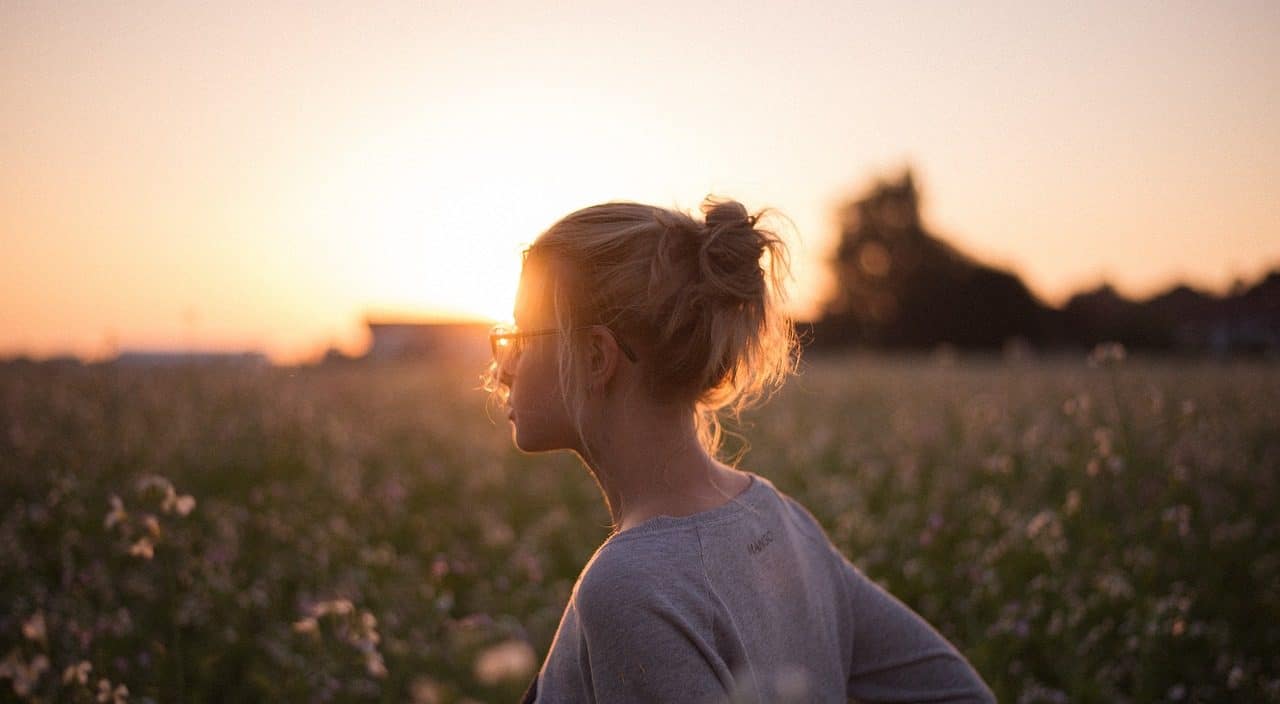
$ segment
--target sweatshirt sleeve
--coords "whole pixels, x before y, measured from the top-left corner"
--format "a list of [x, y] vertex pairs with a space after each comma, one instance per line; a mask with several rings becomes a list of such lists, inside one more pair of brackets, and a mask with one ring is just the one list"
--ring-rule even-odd
[[848, 696], [862, 702], [964, 702], [995, 703], [995, 696], [962, 654], [920, 616], [861, 572], [846, 559], [842, 559], [847, 577], [852, 605], [853, 633], [853, 654], [847, 686]]
[[718, 674], [718, 659], [704, 629], [696, 622], [697, 614], [682, 609], [664, 592], [632, 582], [617, 580], [608, 583], [593, 582], [579, 591], [577, 606], [586, 653], [581, 662], [584, 682], [588, 682], [594, 701], [624, 704], [632, 702], [720, 702], [727, 696], [728, 690]]

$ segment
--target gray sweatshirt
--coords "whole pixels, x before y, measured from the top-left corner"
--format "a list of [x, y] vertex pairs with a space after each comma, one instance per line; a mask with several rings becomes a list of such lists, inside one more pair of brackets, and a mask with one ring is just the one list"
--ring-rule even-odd
[[924, 620], [853, 566], [835, 547], [809, 511], [762, 476], [747, 471], [753, 482], [736, 498], [717, 508], [683, 517], [659, 516], [610, 537], [595, 552], [576, 581], [548, 655], [525, 697], [540, 702], [652, 703], [657, 702], [908, 702], [994, 702], [993, 694], [963, 656]]

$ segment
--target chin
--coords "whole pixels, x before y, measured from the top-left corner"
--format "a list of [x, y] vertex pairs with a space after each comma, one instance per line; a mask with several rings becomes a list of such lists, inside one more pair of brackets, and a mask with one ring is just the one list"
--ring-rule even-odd
[[547, 451], [546, 443], [538, 441], [540, 440], [534, 433], [524, 432], [516, 425], [512, 431], [512, 439], [513, 443], [518, 450], [527, 453], [534, 453]]
[[566, 449], [566, 445], [562, 442], [558, 442], [544, 434], [521, 429], [517, 424], [513, 429], [512, 437], [515, 447], [524, 453], [540, 453]]

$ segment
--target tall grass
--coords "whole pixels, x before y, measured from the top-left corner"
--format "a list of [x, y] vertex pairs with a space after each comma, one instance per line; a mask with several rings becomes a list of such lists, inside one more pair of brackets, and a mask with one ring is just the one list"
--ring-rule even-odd
[[[514, 701], [544, 656], [577, 573], [608, 532], [608, 516], [591, 478], [568, 456], [523, 457], [512, 449], [505, 420], [486, 418], [477, 369], [423, 363], [343, 368], [134, 370], [110, 367], [0, 368], [0, 700], [201, 702], [294, 701]], [[741, 466], [764, 475], [809, 507], [849, 558], [928, 619], [962, 649], [1004, 702], [1280, 701], [1280, 367], [1165, 362], [1101, 357], [1026, 363], [865, 358], [817, 359], [740, 429], [752, 445]]]

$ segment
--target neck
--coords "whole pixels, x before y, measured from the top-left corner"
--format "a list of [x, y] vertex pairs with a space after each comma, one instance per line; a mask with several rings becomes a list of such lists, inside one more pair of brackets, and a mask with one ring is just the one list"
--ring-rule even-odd
[[743, 473], [725, 465], [707, 453], [698, 442], [693, 411], [649, 408], [639, 412], [634, 408], [625, 426], [597, 435], [603, 439], [594, 443], [590, 455], [583, 455], [583, 459], [601, 487], [616, 531], [625, 530], [657, 515], [681, 516], [699, 512], [719, 505], [740, 492], [750, 481]]

